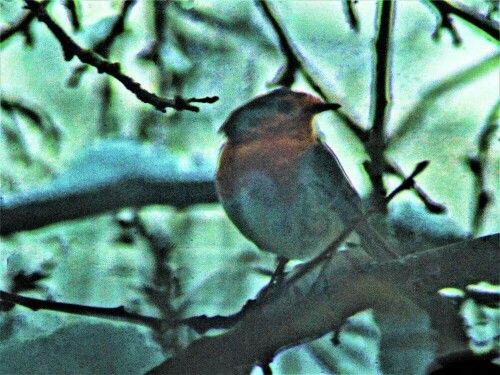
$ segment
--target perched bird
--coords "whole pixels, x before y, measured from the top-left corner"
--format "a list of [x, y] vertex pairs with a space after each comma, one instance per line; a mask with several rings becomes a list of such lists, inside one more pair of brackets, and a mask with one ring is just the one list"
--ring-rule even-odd
[[372, 255], [381, 254], [371, 247], [382, 247], [382, 251], [388, 251], [374, 230], [368, 223], [362, 208], [360, 199], [332, 150], [317, 137], [313, 125], [313, 119], [318, 113], [339, 108], [339, 104], [325, 103], [312, 95], [280, 88], [254, 99], [233, 111], [220, 129], [227, 137], [227, 141], [222, 147], [216, 177], [216, 189], [226, 213], [242, 234], [263, 250], [271, 252], [288, 259], [305, 259], [314, 257], [323, 251], [348, 228], [352, 228], [363, 237], [367, 238]]

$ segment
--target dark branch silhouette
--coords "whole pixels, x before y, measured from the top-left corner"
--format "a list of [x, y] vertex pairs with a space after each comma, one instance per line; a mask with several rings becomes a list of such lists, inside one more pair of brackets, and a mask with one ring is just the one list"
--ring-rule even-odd
[[389, 194], [385, 199], [386, 203], [390, 202], [396, 195], [405, 190], [408, 190], [415, 187], [415, 182], [414, 178], [419, 174], [429, 165], [430, 161], [423, 161], [418, 163], [415, 168], [413, 172], [407, 177], [403, 181], [400, 185]]
[[347, 21], [350, 27], [353, 31], [359, 32], [359, 23], [358, 16], [354, 8], [354, 6], [356, 2], [353, 0], [342, 0], [342, 4], [345, 15], [346, 15]]
[[372, 123], [369, 134], [369, 140], [365, 143], [367, 151], [371, 160], [366, 165], [374, 190], [374, 205], [384, 211], [384, 200], [386, 193], [382, 177], [386, 169], [384, 153], [386, 149], [386, 128], [389, 118], [390, 105], [392, 100], [391, 87], [391, 75], [392, 33], [394, 18], [394, 4], [393, 0], [383, 1], [378, 3], [378, 13], [376, 25], [376, 35], [374, 45], [374, 63], [373, 70], [371, 103], [372, 119]]
[[[426, 192], [414, 181], [411, 188], [417, 195], [417, 196], [425, 206], [429, 212], [437, 214], [441, 214], [446, 212], [446, 207], [440, 203], [436, 202], [430, 198]], [[390, 173], [404, 180], [406, 179], [405, 175], [402, 169], [395, 163], [387, 162], [388, 168], [387, 173]]]
[[65, 0], [63, 4], [67, 11], [72, 25], [73, 31], [80, 31], [81, 27], [80, 15], [79, 13], [78, 4], [74, 1], [76, 0]]
[[484, 126], [479, 135], [478, 142], [477, 153], [467, 158], [468, 165], [474, 176], [475, 181], [474, 186], [476, 200], [473, 214], [472, 229], [475, 234], [479, 234], [484, 221], [486, 210], [493, 200], [493, 193], [486, 186], [486, 168], [489, 161], [489, 157], [488, 153], [492, 139], [499, 126], [498, 124], [500, 107], [500, 102], [497, 102], [491, 111]]
[[[8, 28], [0, 30], [0, 44], [4, 42], [13, 36], [18, 33], [24, 33], [28, 40], [28, 44], [31, 44], [31, 38], [29, 28], [32, 22], [36, 18], [36, 14], [32, 12], [26, 12], [15, 24]], [[40, 7], [45, 7], [50, 1], [44, 1], [40, 3]]]
[[0, 300], [29, 308], [34, 311], [41, 310], [47, 310], [79, 315], [98, 317], [117, 320], [122, 320], [137, 324], [148, 326], [158, 331], [162, 326], [162, 320], [154, 317], [144, 316], [128, 312], [123, 306], [111, 308], [107, 308], [88, 306], [76, 304], [58, 302], [32, 298], [10, 293], [0, 290]]
[[[122, 3], [122, 7], [120, 12], [113, 24], [108, 33], [90, 47], [90, 49], [104, 58], [108, 59], [112, 47], [118, 36], [120, 36], [125, 30], [125, 21], [131, 9], [135, 4], [135, 0], [126, 0]], [[89, 67], [89, 65], [79, 65], [74, 68], [70, 77], [68, 78], [67, 83], [69, 87], [76, 87], [79, 83], [83, 75]], [[103, 102], [106, 101], [103, 94]]]
[[448, 29], [451, 33], [455, 44], [460, 44], [461, 40], [456, 31], [449, 18], [451, 14], [457, 16], [481, 30], [497, 41], [500, 41], [500, 32], [498, 23], [483, 16], [477, 14], [471, 9], [462, 4], [455, 3], [451, 3], [446, 0], [426, 0], [426, 2], [436, 9], [439, 14], [441, 20], [439, 25]]
[[77, 45], [49, 15], [41, 4], [33, 0], [25, 0], [27, 8], [35, 14], [39, 21], [45, 23], [49, 29], [58, 40], [63, 50], [65, 60], [70, 61], [75, 55], [79, 58], [81, 62], [91, 65], [97, 68], [98, 73], [105, 73], [115, 78], [120, 82], [140, 100], [153, 106], [161, 112], [165, 112], [168, 106], [177, 110], [187, 110], [197, 112], [199, 111], [199, 107], [189, 104], [194, 102], [199, 103], [213, 103], [218, 100], [218, 97], [210, 97], [185, 99], [178, 97], [171, 99], [160, 97], [143, 89], [141, 85], [128, 76], [122, 73], [120, 64], [101, 58], [98, 54], [93, 51], [84, 49]]

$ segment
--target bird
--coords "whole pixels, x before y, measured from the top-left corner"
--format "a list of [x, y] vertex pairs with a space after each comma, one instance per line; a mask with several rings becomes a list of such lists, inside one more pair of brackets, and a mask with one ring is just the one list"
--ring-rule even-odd
[[232, 111], [219, 130], [227, 139], [221, 148], [216, 174], [216, 190], [226, 214], [242, 234], [260, 249], [276, 254], [279, 258], [305, 260], [321, 255], [346, 229], [350, 228], [357, 232], [368, 244], [366, 251], [374, 256], [395, 256], [369, 223], [360, 198], [335, 154], [317, 134], [313, 125], [316, 114], [340, 108], [339, 104], [324, 102], [316, 96], [282, 87], [257, 97]]

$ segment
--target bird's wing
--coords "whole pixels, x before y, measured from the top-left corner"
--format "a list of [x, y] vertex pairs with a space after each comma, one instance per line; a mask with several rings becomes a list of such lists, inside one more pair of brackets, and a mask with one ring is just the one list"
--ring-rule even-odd
[[309, 147], [304, 155], [303, 161], [307, 167], [303, 170], [309, 170], [313, 175], [311, 180], [320, 186], [322, 191], [328, 192], [328, 202], [325, 204], [330, 204], [346, 223], [358, 220], [363, 216], [363, 212], [360, 199], [357, 193], [333, 151], [324, 143], [320, 139], [317, 143]]

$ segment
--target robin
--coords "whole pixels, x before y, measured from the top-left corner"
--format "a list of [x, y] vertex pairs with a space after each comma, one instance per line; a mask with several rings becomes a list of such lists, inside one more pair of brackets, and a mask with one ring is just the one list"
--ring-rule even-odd
[[313, 125], [314, 116], [325, 111], [338, 109], [341, 105], [322, 102], [318, 97], [284, 88], [280, 88], [254, 99], [233, 111], [219, 130], [227, 136], [227, 142], [222, 146], [216, 178], [216, 189], [226, 213], [242, 234], [260, 248], [287, 259], [302, 259], [311, 258], [321, 253], [346, 230], [354, 229], [369, 245], [366, 251], [379, 257], [381, 250], [392, 255], [367, 221], [363, 211], [360, 198], [350, 182], [333, 151], [317, 137]]

